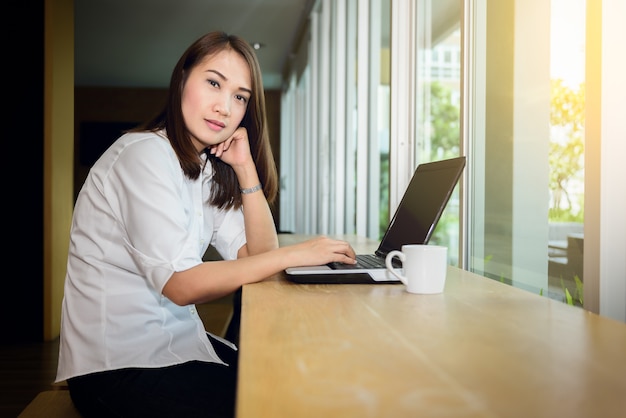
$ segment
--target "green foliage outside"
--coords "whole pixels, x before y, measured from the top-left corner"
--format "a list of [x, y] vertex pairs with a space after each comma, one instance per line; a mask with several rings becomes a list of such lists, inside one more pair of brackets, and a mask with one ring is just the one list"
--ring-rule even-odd
[[[575, 89], [568, 86], [560, 79], [551, 80], [550, 118], [551, 134], [549, 145], [549, 171], [550, 203], [548, 217], [549, 222], [567, 222], [584, 223], [584, 157], [585, 97], [585, 87], [583, 82]], [[570, 305], [583, 306], [583, 283], [577, 274], [573, 276], [575, 287], [572, 294], [561, 277], [561, 285], [564, 295], [564, 302]]]
[[[430, 87], [430, 117], [431, 131], [430, 146], [431, 152], [429, 157], [430, 161], [445, 159], [458, 156], [460, 152], [460, 110], [458, 105], [453, 102], [451, 89], [437, 82], [433, 82]], [[380, 203], [379, 234], [382, 238], [389, 221], [389, 199], [388, 192], [389, 154], [381, 154], [381, 190]], [[430, 242], [444, 245], [449, 241], [448, 234], [449, 228], [458, 228], [459, 217], [455, 207], [453, 211], [445, 210]], [[455, 192], [451, 200], [458, 199], [458, 191]]]
[[[453, 102], [451, 89], [437, 82], [432, 82], [431, 87], [430, 105], [431, 139], [431, 161], [452, 158], [460, 155], [460, 106]], [[458, 207], [448, 204], [431, 238], [431, 243], [450, 246], [450, 234], [454, 228], [459, 229], [459, 218]], [[458, 184], [457, 186], [449, 202], [458, 201]]]
[[550, 124], [553, 129], [553, 135], [550, 139], [549, 163], [550, 171], [549, 185], [551, 196], [549, 211], [549, 222], [584, 222], [584, 194], [573, 196], [569, 190], [574, 182], [583, 183], [584, 167], [584, 135], [585, 113], [585, 94], [584, 83], [575, 90], [564, 84], [562, 80], [556, 79], [551, 82]]
[[569, 305], [583, 306], [583, 283], [581, 279], [576, 274], [574, 277], [575, 284], [575, 288], [574, 295], [571, 295], [568, 288], [565, 285], [563, 280], [561, 280], [561, 285], [564, 290], [565, 296], [565, 302]]
[[[583, 283], [578, 275], [574, 275], [575, 288], [573, 296], [566, 286], [564, 281], [565, 280], [561, 279], [561, 287], [564, 293], [564, 298], [562, 301], [567, 304], [573, 306], [583, 307]], [[544, 289], [540, 289], [539, 294], [542, 297], [544, 293]]]
[[460, 110], [459, 105], [453, 102], [451, 89], [437, 82], [431, 84], [430, 96], [431, 150], [430, 160], [440, 160], [459, 156], [460, 150]]
[[380, 158], [381, 180], [379, 220], [379, 239], [381, 239], [385, 231], [390, 219], [389, 208], [389, 153], [380, 154]]
[[[552, 80], [551, 87], [550, 124], [553, 129], [554, 136], [550, 138], [549, 165], [549, 187], [550, 191], [549, 222], [584, 222], [584, 193], [572, 194], [569, 188], [576, 183], [582, 186], [584, 177], [584, 154], [585, 94], [584, 83], [574, 89], [568, 86], [561, 80]], [[438, 82], [433, 82], [430, 86], [430, 147], [431, 153], [429, 157], [431, 161], [459, 156], [460, 151], [460, 106], [453, 102], [451, 89]], [[388, 197], [389, 173], [389, 154], [381, 154], [381, 185], [379, 229], [381, 237], [389, 221]], [[457, 210], [449, 205], [442, 217], [430, 242], [447, 245], [449, 240], [449, 231], [458, 227], [459, 220]], [[458, 190], [455, 190], [452, 200], [458, 199]]]

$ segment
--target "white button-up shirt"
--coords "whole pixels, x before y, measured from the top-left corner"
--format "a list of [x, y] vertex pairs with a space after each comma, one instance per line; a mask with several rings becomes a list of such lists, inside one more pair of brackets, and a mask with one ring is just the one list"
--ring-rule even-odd
[[236, 259], [238, 250], [246, 243], [242, 210], [220, 210], [207, 204], [213, 170], [209, 163], [199, 179], [192, 181], [186, 177], [168, 140], [156, 133], [126, 133], [114, 143], [93, 166], [80, 193], [74, 209], [63, 301], [60, 346], [57, 381], [94, 372], [131, 367], [162, 367], [193, 360], [221, 362], [210, 343], [195, 305], [178, 306], [161, 294], [163, 287], [174, 272], [186, 270], [200, 264], [210, 242], [225, 259]]

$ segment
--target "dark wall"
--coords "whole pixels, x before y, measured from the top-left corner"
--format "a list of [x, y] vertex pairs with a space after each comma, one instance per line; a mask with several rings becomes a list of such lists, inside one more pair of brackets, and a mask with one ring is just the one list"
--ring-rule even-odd
[[[75, 87], [75, 153], [74, 190], [77, 195], [88, 173], [89, 168], [101, 154], [120, 134], [124, 130], [143, 122], [161, 110], [165, 102], [167, 89], [133, 88], [90, 87]], [[280, 106], [281, 94], [279, 90], [267, 90], [265, 94], [269, 132], [272, 144], [272, 150], [280, 174]], [[272, 210], [277, 228], [280, 221], [278, 203], [278, 199]]]
[[2, 193], [4, 226], [3, 231], [4, 247], [2, 314], [3, 325], [0, 343], [23, 342], [39, 342], [43, 340], [43, 165], [44, 139], [43, 131], [44, 65], [44, 2], [37, 2], [11, 2], [11, 18], [5, 21], [5, 31], [10, 34], [10, 41], [4, 42], [3, 59], [5, 70], [5, 86], [10, 91], [3, 107], [2, 145], [4, 181]]
[[89, 168], [108, 146], [125, 130], [147, 120], [159, 111], [165, 103], [167, 89], [141, 88], [85, 87], [75, 87], [74, 100], [74, 123], [75, 143], [74, 189], [76, 197], [87, 175]]
[[[12, 2], [11, 19], [7, 20], [6, 25], [12, 41], [4, 44], [5, 84], [9, 93], [4, 103], [2, 147], [3, 155], [4, 188], [2, 192], [5, 224], [4, 233], [5, 260], [2, 279], [3, 301], [1, 311], [4, 324], [0, 339], [0, 344], [35, 342], [43, 342], [43, 326], [44, 226], [43, 221], [44, 207], [44, 6], [42, 2]], [[275, 91], [268, 100], [271, 116], [270, 127], [277, 151], [279, 140], [280, 93]], [[110, 120], [105, 117], [101, 121], [137, 121], [133, 110], [129, 110], [129, 114], [121, 119], [115, 114]], [[129, 106], [144, 115], [151, 112], [153, 108]], [[92, 110], [103, 103], [96, 101], [91, 103]], [[135, 103], [125, 95], [124, 102], [128, 105]], [[84, 172], [77, 170], [78, 184]], [[76, 118], [77, 124], [86, 119]], [[158, 95], [163, 93], [153, 92], [147, 95]], [[79, 103], [75, 103], [75, 108], [80, 110]]]

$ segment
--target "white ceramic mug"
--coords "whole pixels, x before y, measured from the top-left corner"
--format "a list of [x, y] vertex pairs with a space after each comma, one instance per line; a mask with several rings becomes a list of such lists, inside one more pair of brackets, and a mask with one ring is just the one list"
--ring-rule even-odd
[[[443, 246], [413, 244], [411, 245], [403, 245], [401, 251], [396, 250], [390, 251], [386, 257], [386, 266], [387, 270], [402, 281], [406, 286], [406, 290], [411, 293], [424, 294], [431, 294], [442, 293], [444, 289], [447, 271], [447, 247]], [[398, 270], [393, 267], [392, 261], [395, 256], [403, 263], [404, 276]]]

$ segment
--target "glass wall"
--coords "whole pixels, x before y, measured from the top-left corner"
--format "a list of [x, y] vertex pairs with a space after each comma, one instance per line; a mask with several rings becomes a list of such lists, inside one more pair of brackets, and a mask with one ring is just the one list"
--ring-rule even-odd
[[381, 236], [381, 228], [388, 223], [389, 204], [388, 191], [389, 177], [389, 84], [390, 0], [319, 0], [311, 12], [308, 28], [291, 66], [289, 88], [283, 92], [282, 114], [280, 230], [298, 233], [337, 234], [357, 234], [377, 239]]
[[548, 270], [550, 294], [554, 295], [571, 304], [583, 306], [584, 210], [584, 179], [585, 83], [585, 64], [586, 0], [551, 0], [550, 31], [550, 126], [549, 149], [549, 188], [550, 196], [548, 217], [549, 227], [548, 256]]
[[[462, 15], [461, 2], [456, 1], [418, 0], [416, 4], [416, 71], [417, 75], [415, 96], [416, 102], [415, 119], [417, 123], [415, 135], [414, 166], [426, 162], [456, 157], [461, 154], [460, 118], [461, 100], [461, 33], [460, 29]], [[449, 264], [459, 265], [460, 237], [460, 185], [457, 186], [435, 230], [430, 243], [448, 246]]]
[[582, 85], [584, 70], [585, 1], [581, 0], [567, 2], [535, 0], [520, 2], [511, 0], [497, 2], [475, 1], [468, 31], [469, 64], [468, 109], [470, 115], [467, 132], [471, 165], [468, 265], [470, 270], [536, 293], [582, 305], [582, 204], [584, 198], [583, 175], [584, 89]]
[[618, 160], [625, 135], [620, 111], [624, 97], [615, 86], [623, 82], [622, 25], [617, 17], [624, 7], [622, 0], [590, 2], [583, 0], [427, 0], [405, 1], [377, 0], [317, 0], [297, 53], [290, 63], [288, 83], [283, 93], [281, 145], [281, 231], [310, 234], [356, 234], [376, 239], [396, 207], [417, 164], [459, 155], [467, 156], [467, 168], [432, 241], [450, 246], [451, 263], [507, 284], [598, 312], [603, 298], [610, 314], [626, 320], [626, 268], [620, 255], [626, 252], [626, 235], [621, 214], [626, 211], [624, 188], [618, 184], [626, 173]]

